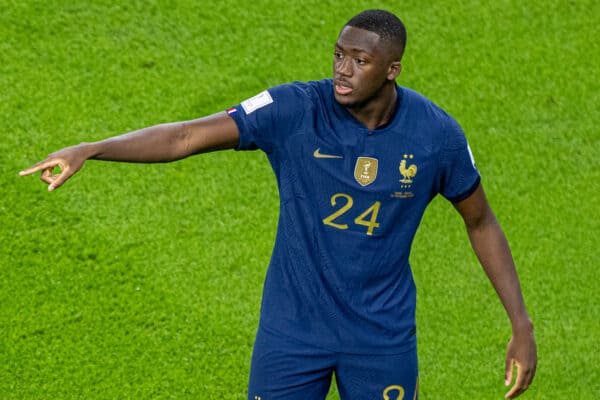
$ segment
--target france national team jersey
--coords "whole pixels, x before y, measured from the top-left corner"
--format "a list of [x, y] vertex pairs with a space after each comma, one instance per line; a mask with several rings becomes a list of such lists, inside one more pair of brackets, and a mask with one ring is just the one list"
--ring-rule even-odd
[[379, 354], [399, 353], [415, 346], [415, 288], [409, 264], [409, 250], [427, 204], [439, 193], [453, 202], [465, 199], [477, 188], [480, 179], [463, 133], [456, 121], [430, 101], [410, 89], [399, 87], [397, 109], [390, 123], [372, 131], [361, 124], [335, 100], [331, 79], [313, 82], [287, 84], [270, 89], [228, 110], [240, 130], [240, 150], [261, 149], [267, 154], [277, 179], [280, 196], [280, 214], [275, 245], [266, 278], [261, 311], [261, 328], [336, 352]]

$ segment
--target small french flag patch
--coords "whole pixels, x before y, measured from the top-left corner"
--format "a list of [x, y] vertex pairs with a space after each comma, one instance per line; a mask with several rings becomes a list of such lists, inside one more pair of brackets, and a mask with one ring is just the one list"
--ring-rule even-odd
[[231, 115], [237, 113], [237, 109], [234, 107], [230, 108], [227, 111], [228, 114]]

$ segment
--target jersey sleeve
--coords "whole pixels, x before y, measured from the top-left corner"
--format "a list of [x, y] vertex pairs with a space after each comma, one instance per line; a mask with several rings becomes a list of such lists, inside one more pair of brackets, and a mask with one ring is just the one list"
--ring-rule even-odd
[[288, 134], [294, 131], [294, 127], [303, 119], [307, 96], [299, 85], [286, 84], [271, 88], [231, 108], [227, 111], [237, 124], [240, 136], [239, 144], [237, 150], [251, 150], [260, 149], [268, 153], [273, 152], [285, 139]]
[[441, 168], [440, 193], [450, 201], [456, 203], [469, 197], [477, 188], [480, 182], [480, 175], [476, 167], [474, 159], [466, 138], [462, 129], [459, 125], [453, 118], [449, 117], [446, 127], [445, 144], [442, 149], [440, 162]]

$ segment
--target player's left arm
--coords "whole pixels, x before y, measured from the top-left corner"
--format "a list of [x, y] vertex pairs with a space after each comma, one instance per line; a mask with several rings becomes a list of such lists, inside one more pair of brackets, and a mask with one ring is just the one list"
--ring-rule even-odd
[[508, 345], [505, 370], [505, 385], [509, 386], [512, 381], [514, 366], [518, 371], [515, 383], [506, 395], [505, 398], [515, 398], [526, 390], [533, 380], [537, 364], [537, 353], [532, 323], [527, 312], [513, 258], [505, 235], [488, 203], [481, 183], [473, 194], [467, 198], [453, 204], [464, 220], [471, 244], [481, 264], [505, 308], [512, 325], [512, 337]]

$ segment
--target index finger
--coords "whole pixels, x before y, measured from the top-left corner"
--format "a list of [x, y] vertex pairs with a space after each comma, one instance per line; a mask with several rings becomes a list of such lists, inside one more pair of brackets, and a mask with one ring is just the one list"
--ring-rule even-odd
[[50, 160], [46, 159], [35, 164], [29, 168], [25, 170], [19, 172], [19, 176], [23, 176], [30, 175], [36, 172], [44, 169], [51, 168], [58, 166], [60, 162], [59, 160]]

